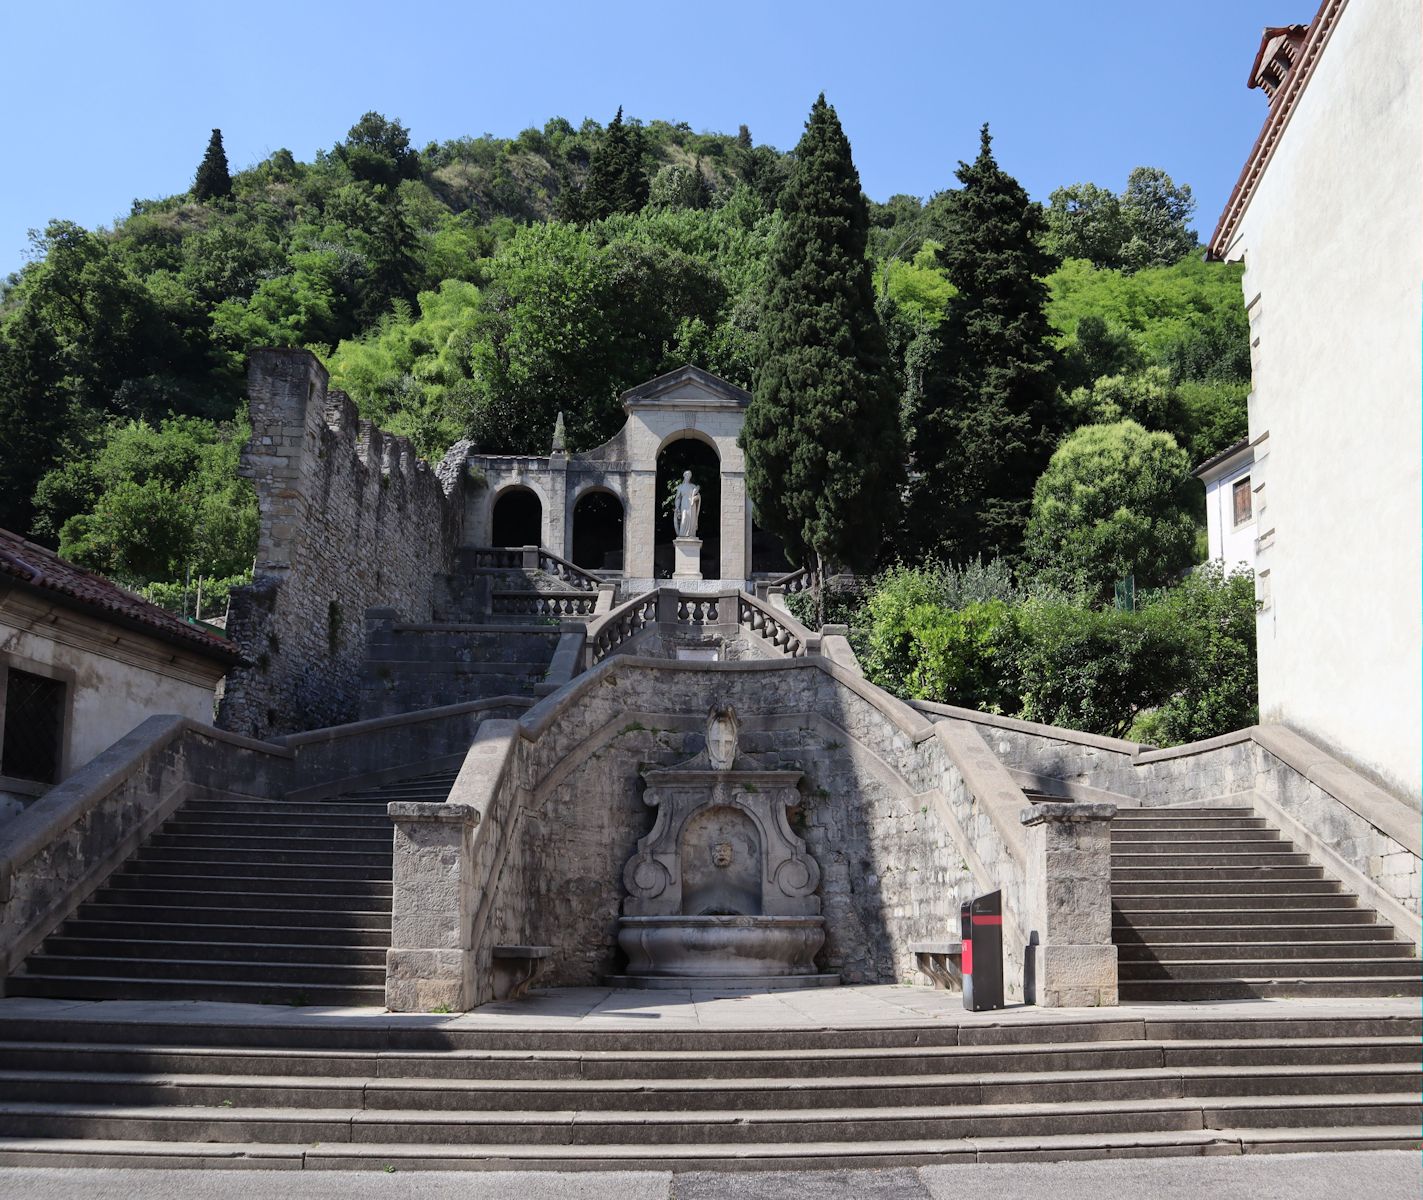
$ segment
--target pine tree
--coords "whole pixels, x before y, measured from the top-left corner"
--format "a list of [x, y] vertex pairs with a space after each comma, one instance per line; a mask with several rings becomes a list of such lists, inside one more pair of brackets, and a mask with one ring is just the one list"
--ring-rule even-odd
[[920, 554], [960, 563], [976, 557], [1016, 556], [1020, 551], [1035, 482], [1050, 457], [1060, 425], [1051, 330], [1045, 314], [1047, 291], [1044, 279], [1058, 262], [1041, 244], [1046, 222], [1040, 204], [1030, 201], [1023, 187], [995, 163], [987, 124], [982, 127], [980, 152], [973, 164], [961, 163], [957, 175], [962, 185], [945, 207], [938, 260], [958, 291], [948, 304], [937, 349], [925, 374], [922, 391], [909, 414], [912, 467], [907, 535]]
[[882, 527], [897, 499], [901, 453], [896, 394], [884, 332], [876, 313], [866, 248], [870, 220], [849, 146], [835, 112], [821, 94], [812, 108], [789, 181], [779, 200], [785, 220], [769, 261], [761, 359], [740, 441], [746, 453], [747, 483], [760, 525], [777, 534], [797, 561], [823, 567], [828, 561], [862, 570], [873, 565]]
[[207, 149], [196, 173], [193, 191], [195, 198], [200, 201], [229, 197], [232, 192], [232, 183], [220, 129], [213, 129]]
[[635, 123], [625, 124], [621, 107], [591, 155], [588, 174], [577, 208], [586, 221], [599, 220], [617, 213], [638, 213], [649, 199], [649, 179], [643, 163], [644, 141], [641, 126]]

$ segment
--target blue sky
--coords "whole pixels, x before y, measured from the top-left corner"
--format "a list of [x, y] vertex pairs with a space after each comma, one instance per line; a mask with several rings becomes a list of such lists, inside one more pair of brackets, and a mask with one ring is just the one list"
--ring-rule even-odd
[[1041, 199], [1060, 184], [1086, 179], [1119, 189], [1133, 165], [1156, 164], [1196, 189], [1198, 231], [1208, 236], [1265, 115], [1264, 94], [1246, 89], [1245, 78], [1263, 26], [1311, 19], [1313, 0], [962, 0], [878, 4], [768, 0], [762, 3], [462, 3], [272, 0], [44, 4], [15, 0], [0, 6], [7, 119], [0, 127], [0, 274], [22, 264], [29, 229], [61, 216], [92, 226], [113, 222], [133, 201], [187, 189], [212, 127], [221, 127], [234, 170], [285, 146], [304, 159], [335, 142], [369, 108], [403, 119], [416, 143], [487, 132], [511, 136], [554, 115], [607, 121], [620, 104], [630, 116], [687, 121], [694, 129], [732, 131], [745, 122], [758, 142], [793, 146], [815, 94], [823, 88], [847, 129], [868, 195], [930, 194], [950, 184], [957, 160], [974, 155], [980, 122], [991, 122], [999, 161]]

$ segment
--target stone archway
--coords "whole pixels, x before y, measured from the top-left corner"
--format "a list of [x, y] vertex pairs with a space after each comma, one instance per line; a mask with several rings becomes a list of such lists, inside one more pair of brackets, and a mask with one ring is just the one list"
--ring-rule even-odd
[[539, 496], [530, 488], [515, 484], [501, 492], [494, 502], [491, 521], [491, 545], [505, 547], [542, 544], [543, 506]]
[[573, 509], [571, 555], [574, 565], [593, 571], [622, 571], [624, 564], [624, 537], [625, 517], [623, 503], [613, 492], [600, 488], [592, 488], [580, 495]]
[[721, 578], [722, 496], [721, 461], [714, 446], [690, 430], [667, 440], [659, 451], [657, 461], [653, 538], [654, 575], [658, 578], [671, 578], [674, 568], [674, 531], [672, 521], [670, 497], [686, 470], [692, 471], [692, 481], [701, 488], [701, 505], [698, 535], [701, 539], [701, 571], [704, 579]]

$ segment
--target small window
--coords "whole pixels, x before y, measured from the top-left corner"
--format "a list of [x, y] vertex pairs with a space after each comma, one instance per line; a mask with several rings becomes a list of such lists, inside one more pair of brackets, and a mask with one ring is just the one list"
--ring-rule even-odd
[[1233, 525], [1238, 527], [1250, 521], [1253, 515], [1252, 506], [1251, 479], [1247, 476], [1233, 483], [1232, 489], [1233, 511]]
[[11, 668], [6, 676], [3, 740], [0, 744], [0, 775], [42, 783], [54, 783], [60, 771], [65, 686], [62, 682]]

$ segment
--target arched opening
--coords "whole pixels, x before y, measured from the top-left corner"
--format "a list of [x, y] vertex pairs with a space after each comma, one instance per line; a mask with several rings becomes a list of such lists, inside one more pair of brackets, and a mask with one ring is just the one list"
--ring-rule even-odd
[[752, 528], [752, 573], [776, 576], [784, 575], [795, 568], [788, 555], [780, 537], [757, 524], [753, 513]]
[[514, 486], [501, 493], [495, 501], [492, 517], [491, 543], [495, 546], [508, 547], [542, 544], [542, 505], [538, 495], [528, 487]]
[[572, 559], [575, 565], [591, 571], [622, 571], [623, 565], [624, 508], [619, 498], [610, 492], [602, 490], [592, 490], [579, 497], [573, 512]]
[[706, 579], [721, 578], [720, 556], [721, 510], [720, 460], [715, 450], [708, 444], [694, 437], [684, 436], [668, 443], [659, 454], [657, 462], [656, 504], [654, 532], [654, 572], [657, 578], [670, 578], [674, 570], [674, 538], [673, 507], [676, 488], [682, 481], [684, 472], [690, 470], [693, 482], [700, 487], [701, 504], [697, 535], [701, 540], [701, 574]]

